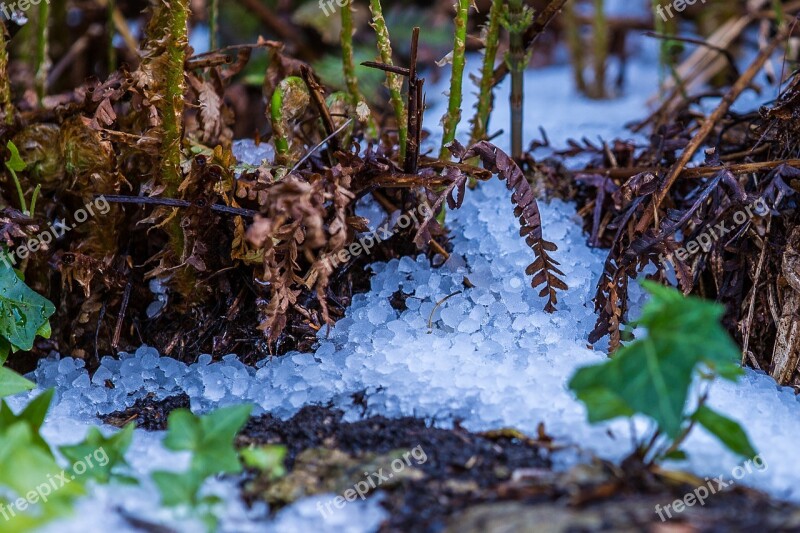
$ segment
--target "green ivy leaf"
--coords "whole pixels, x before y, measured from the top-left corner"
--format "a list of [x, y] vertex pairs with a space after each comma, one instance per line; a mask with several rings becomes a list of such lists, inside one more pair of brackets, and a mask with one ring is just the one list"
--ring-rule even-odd
[[[32, 432], [31, 442], [51, 454], [49, 446], [40, 435], [40, 431], [50, 407], [51, 402], [54, 395], [54, 389], [49, 389], [32, 400], [28, 404], [19, 414], [15, 414], [4, 401], [0, 401], [0, 435], [11, 426], [19, 422], [24, 422], [31, 428]], [[0, 371], [5, 370], [0, 367]]]
[[49, 339], [52, 335], [52, 331], [51, 326], [49, 320], [37, 330], [36, 335], [40, 337], [45, 339]]
[[[168, 431], [163, 443], [166, 448], [177, 451], [188, 451], [192, 453], [189, 469], [185, 472], [179, 473], [162, 471], [154, 472], [152, 476], [162, 496], [163, 504], [169, 506], [186, 505], [196, 510], [201, 506], [209, 506], [212, 500], [198, 498], [199, 491], [206, 477], [218, 474], [241, 472], [242, 467], [234, 445], [235, 436], [248, 420], [252, 409], [252, 405], [239, 405], [216, 410], [203, 416], [196, 416], [186, 409], [174, 410], [168, 417]], [[204, 520], [214, 518], [210, 515], [204, 515]]]
[[[587, 401], [591, 421], [597, 421], [639, 413], [650, 416], [668, 436], [675, 437], [681, 432], [684, 408], [692, 381], [692, 373], [697, 361], [685, 353], [675, 353], [672, 343], [657, 345], [652, 337], [646, 337], [620, 349], [614, 359], [596, 366], [579, 369], [569, 385], [582, 401]], [[612, 405], [605, 404], [611, 398], [616, 399]]]
[[10, 396], [31, 390], [35, 388], [35, 384], [17, 373], [5, 367], [0, 367], [0, 398]]
[[72, 478], [58, 465], [49, 446], [39, 434], [52, 399], [53, 390], [49, 390], [33, 399], [19, 414], [15, 414], [4, 401], [0, 401], [0, 495], [0, 504], [8, 505], [22, 497], [28, 501], [28, 508], [11, 507], [14, 511], [0, 521], [0, 533], [13, 533], [38, 530], [42, 525], [71, 513], [76, 499], [86, 493], [80, 480]]
[[0, 264], [0, 335], [6, 339], [13, 345], [23, 350], [31, 350], [37, 334], [41, 331], [45, 333], [49, 332], [49, 327], [44, 327], [55, 312], [55, 307], [51, 302], [28, 287], [8, 265]]
[[[603, 363], [579, 369], [570, 380], [569, 386], [587, 407], [589, 421], [594, 423], [637, 414], [646, 415], [657, 423], [659, 431], [671, 439], [677, 438], [689, 422], [686, 405], [694, 378], [699, 372], [706, 380], [718, 377], [735, 381], [743, 373], [738, 364], [741, 352], [719, 321], [724, 312], [724, 306], [697, 298], [685, 297], [676, 289], [645, 281], [642, 286], [652, 295], [635, 324], [648, 330], [646, 336], [629, 343], [619, 349], [612, 359]], [[737, 453], [748, 452], [753, 448], [742, 445], [742, 437], [747, 442], [743, 430], [739, 429], [722, 441]], [[701, 412], [708, 422], [734, 431], [732, 426]]]
[[[62, 478], [63, 472], [50, 452], [36, 444], [34, 437], [38, 436], [26, 421], [20, 421], [4, 429], [0, 434], [0, 486], [11, 491], [18, 497], [26, 497], [30, 492], [46, 485], [52, 489], [46, 502], [41, 501], [35, 504], [38, 509], [24, 512], [45, 521], [70, 513], [76, 498], [85, 494], [85, 489], [81, 483], [66, 477]], [[51, 480], [56, 480], [55, 488]]]
[[[124, 457], [131, 444], [135, 427], [135, 423], [129, 423], [125, 428], [106, 438], [97, 427], [90, 427], [85, 439], [80, 443], [58, 448], [61, 452], [73, 465], [82, 461], [88, 466], [82, 476], [93, 479], [99, 483], [105, 484], [113, 480], [118, 480], [127, 483], [135, 482], [135, 478], [123, 475], [118, 475], [117, 471], [129, 466]], [[89, 460], [92, 464], [86, 464]]]
[[176, 409], [169, 414], [168, 421], [168, 432], [164, 440], [165, 447], [171, 450], [178, 451], [195, 451], [200, 447], [202, 440], [202, 431], [199, 419], [190, 411], [186, 409]]
[[11, 158], [5, 162], [6, 167], [15, 172], [21, 172], [26, 169], [27, 165], [22, 159], [17, 148], [13, 142], [9, 141], [8, 140], [7, 147], [11, 154]]
[[750, 459], [756, 456], [757, 452], [752, 445], [746, 433], [737, 422], [718, 413], [705, 405], [701, 405], [693, 415], [693, 419], [695, 420], [724, 444], [729, 449], [743, 458]]
[[198, 502], [197, 495], [205, 478], [197, 472], [190, 469], [186, 472], [175, 473], [177, 472], [157, 471], [152, 473], [152, 478], [160, 492], [162, 505], [173, 507], [181, 505], [195, 506]]
[[240, 405], [220, 409], [198, 418], [186, 409], [172, 411], [168, 420], [168, 433], [164, 441], [165, 447], [177, 451], [193, 451], [192, 468], [205, 476], [220, 473], [237, 473], [241, 471], [241, 465], [233, 443], [236, 434], [244, 425], [248, 419], [252, 409], [251, 405]]

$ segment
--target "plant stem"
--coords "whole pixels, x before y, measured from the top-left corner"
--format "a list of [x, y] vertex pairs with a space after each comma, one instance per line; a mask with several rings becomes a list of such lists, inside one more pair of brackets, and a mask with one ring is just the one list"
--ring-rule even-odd
[[342, 32], [340, 37], [342, 45], [342, 67], [344, 70], [344, 81], [347, 91], [350, 96], [350, 102], [353, 106], [358, 105], [362, 98], [361, 91], [358, 87], [358, 78], [356, 75], [356, 68], [353, 56], [353, 11], [352, 0], [348, 0], [342, 9]]
[[[345, 0], [345, 4], [341, 9], [341, 28], [340, 39], [342, 50], [343, 70], [345, 83], [350, 99], [351, 105], [355, 110], [361, 104], [365, 102], [359, 88], [358, 80], [355, 69], [353, 42], [354, 29], [352, 16], [353, 10], [352, 0]], [[371, 138], [377, 138], [377, 127], [371, 115], [367, 121], [367, 135]]]
[[30, 211], [29, 211], [31, 216], [35, 216], [35, 209], [37, 200], [41, 191], [41, 184], [37, 184], [33, 192], [31, 201], [30, 206]]
[[27, 204], [23, 190], [19, 179], [15, 171], [7, 166], [7, 167], [10, 172], [18, 194], [18, 198], [20, 203], [21, 211], [26, 214], [28, 213], [28, 209]]
[[471, 0], [457, 0], [456, 9], [454, 42], [448, 111], [443, 120], [443, 135], [440, 159], [449, 159], [449, 152], [446, 146], [455, 140], [457, 127], [461, 118], [461, 113], [463, 78], [466, 60], [465, 56], [468, 15]]
[[609, 38], [607, 22], [604, 7], [604, 0], [594, 0], [593, 34], [594, 38], [594, 52], [593, 56], [594, 60], [594, 87], [592, 97], [599, 98], [606, 98], [606, 66], [609, 43]]
[[219, 18], [219, 4], [218, 0], [209, 0], [209, 50], [216, 50], [218, 46]]
[[41, 107], [46, 91], [46, 83], [50, 66], [48, 55], [49, 23], [49, 18], [50, 9], [49, 2], [44, 1], [39, 4], [38, 16], [37, 39], [35, 62], [34, 70], [35, 74], [35, 83], [38, 103]]
[[289, 153], [289, 144], [283, 123], [284, 119], [282, 110], [283, 106], [283, 91], [279, 86], [274, 92], [271, 101], [271, 118], [273, 126], [273, 141], [277, 154], [282, 157]]
[[493, 0], [489, 13], [487, 25], [484, 31], [485, 47], [481, 77], [479, 85], [479, 97], [476, 114], [473, 120], [473, 127], [471, 137], [471, 145], [487, 137], [488, 124], [493, 106], [493, 83], [495, 62], [499, 46], [499, 40], [500, 24], [503, 11], [503, 0]]
[[14, 108], [11, 99], [11, 94], [10, 83], [8, 73], [8, 54], [5, 25], [0, 19], [0, 113], [3, 117], [3, 122], [7, 125], [12, 125], [14, 121]]
[[288, 165], [291, 161], [289, 133], [289, 120], [302, 116], [310, 102], [310, 93], [303, 79], [295, 76], [291, 76], [282, 80], [274, 92], [271, 100], [270, 113], [273, 130], [273, 142], [277, 155], [276, 160], [279, 164]]
[[[161, 81], [160, 88], [163, 97], [155, 103], [161, 123], [161, 145], [160, 176], [164, 197], [179, 198], [179, 187], [183, 180], [181, 166], [182, 160], [184, 95], [186, 86], [184, 66], [188, 41], [189, 0], [170, 0], [168, 4], [161, 0], [152, 0], [153, 13], [146, 30], [146, 45], [157, 55], [157, 59], [144, 58], [143, 66], [154, 79]], [[185, 239], [179, 215], [174, 214], [163, 227], [169, 237], [169, 247], [176, 262], [180, 264], [185, 257]], [[189, 298], [195, 287], [189, 268], [182, 268], [173, 279], [177, 293]]]
[[419, 149], [423, 116], [422, 109], [422, 88], [425, 80], [417, 77], [418, 46], [420, 27], [414, 27], [412, 31], [408, 84], [408, 121], [407, 126], [409, 139], [404, 165], [404, 171], [408, 174], [416, 174], [418, 169]]
[[[395, 113], [398, 130], [400, 149], [400, 160], [404, 160], [407, 147], [407, 139], [408, 135], [406, 107], [402, 95], [403, 80], [399, 75], [386, 71], [386, 85], [390, 92], [390, 100]], [[378, 48], [382, 62], [387, 65], [393, 65], [390, 35], [384, 18], [380, 0], [370, 0], [370, 8], [373, 18], [372, 26], [376, 33]]]
[[527, 57], [523, 37], [525, 30], [530, 23], [528, 19], [532, 19], [532, 13], [524, 8], [523, 0], [509, 0], [508, 18], [507, 22], [509, 34], [509, 49], [508, 60], [511, 79], [510, 109], [511, 113], [511, 156], [518, 161], [523, 155], [523, 128], [524, 72], [527, 61]]
[[183, 130], [182, 121], [184, 106], [184, 95], [186, 88], [184, 69], [185, 56], [188, 39], [189, 0], [172, 0], [170, 7], [165, 9], [166, 22], [167, 56], [165, 94], [161, 108], [164, 133], [163, 144], [163, 159], [162, 164], [164, 185], [166, 185], [165, 196], [177, 197], [179, 185], [182, 181], [181, 163]]
[[[575, 2], [567, 2], [564, 13], [567, 45], [570, 51], [572, 65], [576, 87], [582, 94], [588, 94], [588, 89], [585, 78], [585, 59], [583, 47], [580, 31], [580, 26], [575, 9]], [[653, 1], [658, 2], [658, 0]]]

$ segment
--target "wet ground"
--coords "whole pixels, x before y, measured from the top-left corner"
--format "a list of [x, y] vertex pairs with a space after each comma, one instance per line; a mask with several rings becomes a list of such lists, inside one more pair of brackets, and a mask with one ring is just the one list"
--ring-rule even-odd
[[[716, 492], [720, 484], [681, 473], [643, 471], [634, 465], [622, 468], [597, 460], [560, 472], [552, 467], [559, 454], [578, 451], [560, 449], [540, 427], [539, 439], [530, 439], [511, 429], [476, 434], [459, 427], [448, 429], [432, 427], [428, 421], [412, 417], [389, 419], [379, 416], [346, 422], [340, 410], [310, 405], [286, 421], [267, 415], [252, 418], [236, 440], [239, 446], [278, 444], [286, 446], [286, 476], [274, 481], [250, 471], [241, 485], [244, 501], [265, 500], [274, 512], [303, 497], [329, 493], [331, 504], [319, 506], [321, 514], [336, 512], [335, 496], [341, 495], [340, 506], [350, 499], [379, 497], [390, 516], [380, 529], [384, 532], [539, 532], [650, 531], [659, 532], [800, 531], [800, 508], [776, 500], [758, 491], [734, 486]], [[177, 396], [158, 402], [146, 398], [127, 411], [112, 414], [105, 420], [119, 425], [132, 420], [146, 430], [163, 430], [170, 410], [188, 405], [185, 397]], [[679, 498], [690, 504], [677, 513], [674, 502]], [[710, 487], [702, 503], [686, 494], [704, 495], [704, 487]]]

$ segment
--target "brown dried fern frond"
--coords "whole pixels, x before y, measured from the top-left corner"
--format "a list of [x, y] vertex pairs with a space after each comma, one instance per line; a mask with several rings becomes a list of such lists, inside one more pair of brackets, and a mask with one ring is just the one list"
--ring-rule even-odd
[[[466, 149], [456, 141], [449, 148], [462, 162], [478, 157], [481, 161], [484, 167], [506, 183], [507, 188], [512, 192], [512, 201], [515, 206], [514, 214], [520, 220], [520, 234], [535, 253], [536, 260], [527, 267], [526, 274], [533, 276], [531, 285], [534, 289], [543, 286], [538, 296], [547, 297], [546, 312], [551, 313], [556, 312], [557, 290], [568, 290], [568, 287], [559, 276], [565, 276], [558, 267], [559, 263], [548, 254], [557, 250], [557, 246], [543, 237], [541, 216], [537, 200], [531, 187], [520, 168], [513, 159], [497, 147], [486, 141], [481, 141]], [[463, 201], [467, 177], [459, 173], [464, 179], [456, 180], [445, 192], [451, 208], [460, 207]]]

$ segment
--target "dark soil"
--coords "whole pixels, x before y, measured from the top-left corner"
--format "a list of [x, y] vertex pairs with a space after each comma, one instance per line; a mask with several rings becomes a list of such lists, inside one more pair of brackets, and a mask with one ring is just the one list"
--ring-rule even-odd
[[121, 411], [117, 411], [101, 417], [104, 423], [118, 427], [122, 427], [133, 421], [137, 428], [153, 431], [166, 430], [168, 416], [171, 411], [182, 408], [190, 409], [190, 399], [187, 394], [183, 393], [178, 395], [168, 397], [160, 401], [156, 401], [150, 396], [137, 400], [132, 407]]
[[[381, 527], [381, 532], [536, 532], [650, 531], [655, 532], [800, 532], [800, 509], [738, 485], [709, 496], [703, 506], [695, 505], [662, 520], [656, 511], [689, 494], [706, 481], [680, 483], [629, 467], [624, 470], [598, 460], [561, 473], [553, 470], [551, 459], [557, 450], [542, 431], [538, 442], [524, 437], [512, 429], [477, 434], [461, 428], [439, 429], [418, 418], [389, 419], [379, 416], [346, 423], [340, 410], [309, 405], [287, 421], [268, 414], [252, 418], [237, 438], [237, 446], [279, 444], [287, 447], [285, 463], [289, 475], [275, 482], [251, 471], [243, 485], [243, 498], [249, 502], [264, 498], [274, 512], [301, 497], [327, 492], [339, 494], [364, 478], [364, 472], [390, 471], [390, 460], [418, 447], [424, 451], [424, 461], [412, 459], [407, 471], [367, 494], [368, 498], [382, 491], [389, 518]], [[104, 417], [105, 422], [119, 427], [134, 420], [139, 428], [164, 431], [170, 411], [189, 406], [188, 396], [180, 395], [156, 401], [149, 397], [138, 401], [133, 407]]]
[[[318, 449], [339, 451], [355, 461], [349, 467], [362, 478], [367, 463], [381, 463], [374, 457], [421, 446], [428, 459], [413, 467], [423, 473], [386, 487], [383, 504], [390, 516], [380, 530], [384, 532], [495, 531], [741, 531], [800, 531], [800, 510], [755, 491], [738, 487], [713, 495], [701, 506], [688, 507], [681, 515], [674, 513], [674, 520], [663, 524], [654, 509], [658, 503], [662, 508], [695, 489], [698, 485], [669, 483], [663, 478], [640, 472], [624, 472], [603, 462], [580, 466], [564, 474], [552, 471], [550, 442], [544, 437], [540, 442], [512, 437], [513, 430], [476, 434], [458, 427], [449, 430], [430, 427], [427, 422], [414, 418], [389, 419], [376, 417], [344, 423], [342, 411], [319, 407], [307, 407], [286, 422], [269, 415], [253, 418], [238, 437], [240, 446], [256, 444], [284, 444], [287, 448], [286, 466], [291, 475], [307, 480], [310, 472], [317, 476], [330, 456], [309, 461], [297, 459]], [[278, 508], [270, 482], [258, 478], [245, 485], [245, 499], [262, 497]], [[351, 480], [331, 484], [317, 477], [316, 491], [298, 496], [330, 491], [341, 494], [335, 487], [352, 487]], [[362, 468], [353, 466], [362, 457]]]

